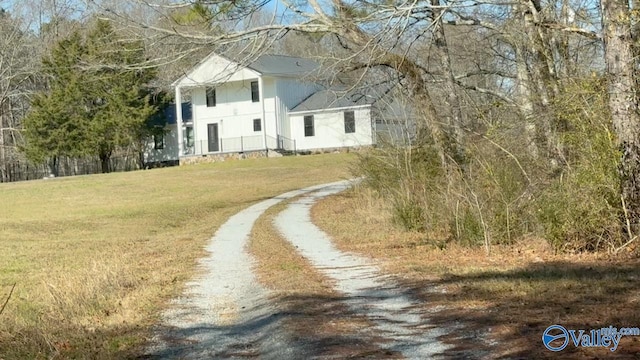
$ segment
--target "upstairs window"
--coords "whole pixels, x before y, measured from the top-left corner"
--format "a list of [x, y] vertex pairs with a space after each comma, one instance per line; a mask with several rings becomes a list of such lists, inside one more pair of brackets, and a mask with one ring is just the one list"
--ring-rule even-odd
[[258, 81], [252, 81], [251, 84], [251, 94], [252, 102], [259, 102], [260, 98], [259, 89], [259, 85]]
[[253, 126], [254, 132], [260, 132], [261, 130], [261, 119], [254, 119], [253, 122]]
[[207, 107], [215, 107], [216, 105], [216, 89], [212, 87], [210, 87], [206, 89], [206, 101]]
[[344, 114], [344, 127], [345, 133], [355, 133], [355, 120], [354, 111], [345, 111]]
[[304, 131], [305, 137], [311, 137], [315, 135], [314, 122], [314, 116], [312, 115], [306, 115], [308, 116], [304, 116]]

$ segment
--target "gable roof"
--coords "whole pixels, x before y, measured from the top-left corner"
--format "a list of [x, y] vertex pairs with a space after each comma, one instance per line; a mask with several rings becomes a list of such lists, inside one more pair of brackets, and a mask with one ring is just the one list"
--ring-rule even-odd
[[264, 75], [292, 77], [303, 76], [308, 74], [319, 68], [319, 64], [312, 60], [304, 58], [280, 55], [264, 54], [254, 58], [238, 60], [233, 60], [213, 52], [199, 62], [199, 63], [178, 79], [172, 83], [172, 86], [195, 86], [209, 83], [213, 83], [232, 80], [235, 75], [242, 73], [241, 78], [252, 77]]
[[365, 86], [353, 89], [339, 88], [334, 88], [321, 90], [313, 94], [296, 106], [289, 112], [300, 112], [341, 108], [346, 108], [373, 104], [387, 94], [391, 90], [392, 86], [388, 84], [378, 84], [371, 86]]
[[314, 61], [310, 59], [304, 58], [280, 55], [274, 55], [264, 54], [249, 63], [247, 67], [264, 75], [305, 75], [318, 69], [319, 65]]

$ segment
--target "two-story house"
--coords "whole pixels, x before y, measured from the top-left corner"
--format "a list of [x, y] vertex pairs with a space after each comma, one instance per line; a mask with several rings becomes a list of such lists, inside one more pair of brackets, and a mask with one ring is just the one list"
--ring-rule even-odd
[[[174, 83], [176, 108], [175, 124], [168, 124], [169, 131], [161, 141], [157, 138], [150, 142], [147, 160], [151, 162], [155, 159], [189, 161], [228, 154], [253, 153], [263, 156], [274, 150], [308, 151], [339, 148], [369, 146], [375, 144], [375, 123], [372, 106], [380, 96], [354, 95], [346, 91], [342, 93], [327, 89], [317, 78], [318, 64], [310, 59], [277, 55], [262, 55], [246, 63], [236, 62], [214, 53], [210, 55]], [[184, 112], [183, 96], [187, 91], [190, 97], [191, 111]], [[191, 118], [184, 118], [183, 113], [189, 113]]]

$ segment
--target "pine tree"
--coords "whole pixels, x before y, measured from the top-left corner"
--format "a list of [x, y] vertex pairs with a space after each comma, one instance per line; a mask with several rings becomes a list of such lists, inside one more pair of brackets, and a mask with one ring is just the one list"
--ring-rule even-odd
[[29, 159], [35, 162], [42, 162], [48, 159], [53, 162], [52, 171], [56, 175], [56, 159], [62, 156], [79, 156], [87, 154], [87, 149], [82, 147], [89, 126], [86, 108], [82, 106], [83, 102], [82, 84], [84, 83], [83, 74], [77, 70], [76, 65], [80, 60], [84, 52], [80, 35], [76, 33], [67, 39], [60, 41], [49, 56], [43, 60], [43, 73], [47, 75], [48, 91], [37, 93], [32, 100], [32, 110], [24, 120], [24, 133], [27, 143], [24, 150]]
[[27, 143], [25, 150], [31, 160], [38, 161], [65, 156], [97, 156], [101, 162], [102, 172], [110, 172], [110, 158], [117, 149], [140, 144], [140, 138], [148, 135], [148, 120], [157, 109], [150, 104], [148, 84], [155, 75], [153, 70], [141, 69], [138, 65], [144, 61], [144, 50], [140, 42], [128, 42], [117, 35], [109, 23], [99, 20], [84, 39], [78, 32], [59, 42], [49, 57], [43, 60], [44, 69], [50, 79], [48, 91], [36, 95], [31, 112], [24, 121]]

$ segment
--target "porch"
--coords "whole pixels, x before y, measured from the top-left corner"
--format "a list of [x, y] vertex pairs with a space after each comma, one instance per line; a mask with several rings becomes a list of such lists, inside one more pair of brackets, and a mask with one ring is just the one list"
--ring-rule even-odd
[[203, 140], [197, 141], [187, 138], [185, 144], [182, 156], [199, 156], [229, 154], [239, 154], [272, 150], [277, 151], [296, 152], [296, 141], [280, 135], [276, 138], [270, 136], [256, 135], [247, 136], [220, 138], [216, 140]]

